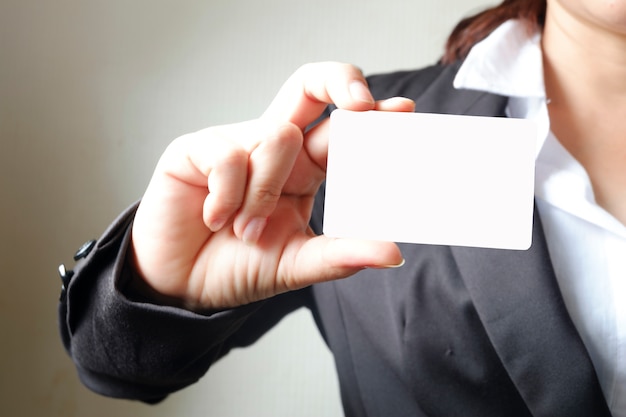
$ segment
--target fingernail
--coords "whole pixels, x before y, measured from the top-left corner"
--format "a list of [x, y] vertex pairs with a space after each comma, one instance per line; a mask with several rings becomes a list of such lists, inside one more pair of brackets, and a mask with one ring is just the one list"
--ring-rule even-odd
[[350, 83], [349, 88], [350, 93], [352, 97], [356, 100], [363, 102], [372, 104], [375, 102], [367, 86], [361, 81], [355, 80]]
[[262, 234], [267, 223], [267, 218], [253, 218], [248, 223], [245, 228], [242, 237], [243, 241], [248, 244], [255, 244], [260, 238]]
[[393, 265], [380, 265], [370, 266], [367, 268], [372, 269], [386, 269], [399, 268], [403, 266], [406, 262], [404, 258], [403, 258], [401, 262], [399, 264]]
[[219, 218], [212, 220], [208, 227], [213, 232], [217, 232], [223, 228], [227, 220], [227, 218]]
[[395, 265], [391, 265], [385, 266], [388, 268], [399, 268], [405, 265], [406, 261], [404, 258], [403, 258], [399, 264]]

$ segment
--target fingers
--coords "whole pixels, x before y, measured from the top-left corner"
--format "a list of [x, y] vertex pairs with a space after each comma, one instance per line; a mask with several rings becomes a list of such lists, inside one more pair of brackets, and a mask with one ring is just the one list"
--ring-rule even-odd
[[413, 112], [415, 109], [415, 102], [410, 99], [402, 97], [393, 97], [391, 98], [377, 101], [376, 104], [375, 110], [381, 111], [402, 112]]
[[328, 104], [334, 103], [337, 107], [353, 110], [367, 110], [374, 109], [375, 102], [367, 86], [365, 78], [360, 70], [353, 65], [329, 62], [323, 63], [307, 64], [299, 68], [284, 84], [264, 114], [264, 118], [277, 121], [288, 121], [303, 129], [317, 119]]
[[265, 227], [268, 218], [274, 210], [283, 192], [283, 188], [289, 177], [302, 147], [303, 134], [294, 124], [283, 124], [278, 127], [274, 133], [268, 136], [251, 152], [248, 162], [248, 180], [245, 195], [240, 211], [234, 221], [233, 228], [236, 236], [248, 243], [255, 243], [260, 237]]
[[205, 225], [213, 232], [220, 231], [230, 219], [239, 209], [244, 200], [246, 189], [248, 165], [248, 155], [244, 148], [232, 142], [216, 143], [213, 155], [214, 161], [208, 175], [207, 183], [209, 192], [205, 200], [203, 210], [203, 217]]

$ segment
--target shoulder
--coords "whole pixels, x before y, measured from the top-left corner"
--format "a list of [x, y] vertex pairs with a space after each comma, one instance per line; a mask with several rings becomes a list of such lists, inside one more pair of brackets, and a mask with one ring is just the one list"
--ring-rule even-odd
[[508, 98], [482, 91], [465, 89], [458, 89], [454, 87], [454, 80], [463, 61], [458, 61], [449, 65], [438, 64], [412, 71], [401, 71], [385, 74], [373, 75], [368, 78], [369, 87], [375, 99], [379, 100], [397, 96], [409, 98], [415, 101], [416, 112], [472, 115], [477, 116], [504, 117]]
[[457, 72], [460, 66], [460, 62], [450, 65], [437, 64], [414, 70], [400, 71], [382, 74], [376, 74], [372, 75], [367, 78], [372, 93], [376, 99], [383, 99], [396, 96], [408, 97], [414, 99], [419, 97], [434, 84], [442, 84], [453, 88], [452, 83]]

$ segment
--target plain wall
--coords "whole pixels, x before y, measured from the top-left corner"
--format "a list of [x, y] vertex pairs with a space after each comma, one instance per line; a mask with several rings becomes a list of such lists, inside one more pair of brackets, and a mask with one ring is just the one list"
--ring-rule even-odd
[[312, 323], [309, 312], [302, 310], [288, 317], [252, 348], [234, 351], [195, 386], [173, 395], [158, 407], [103, 398], [88, 391], [80, 383], [58, 337], [56, 312], [60, 283], [56, 270], [60, 262], [72, 266], [72, 254], [85, 240], [97, 236], [121, 210], [139, 198], [164, 147], [176, 136], [211, 125], [253, 118], [261, 113], [285, 78], [304, 62], [335, 59], [359, 65], [366, 74], [419, 67], [437, 61], [448, 32], [459, 19], [492, 3], [481, 0], [319, 0], [315, 1], [295, 0], [0, 0], [0, 282], [0, 416], [11, 416], [341, 416], [341, 408], [332, 358]]

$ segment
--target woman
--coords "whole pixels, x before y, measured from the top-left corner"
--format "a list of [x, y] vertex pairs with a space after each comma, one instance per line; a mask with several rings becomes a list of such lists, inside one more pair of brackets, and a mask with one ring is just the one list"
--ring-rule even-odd
[[[626, 354], [625, 273], [626, 228], [626, 140], [626, 1], [588, 0], [508, 1], [460, 23], [451, 36], [441, 64], [421, 70], [365, 78], [351, 65], [331, 63], [305, 65], [288, 80], [260, 119], [212, 128], [176, 139], [165, 151], [139, 207], [124, 212], [78, 265], [60, 305], [63, 338], [85, 384], [101, 394], [153, 402], [198, 380], [211, 364], [233, 347], [250, 344], [286, 314], [302, 305], [310, 308], [335, 357], [346, 415], [427, 416], [626, 416]], [[326, 120], [307, 130], [329, 104], [352, 110], [411, 111], [534, 118], [539, 127], [533, 245], [527, 252], [331, 239], [320, 235], [328, 124]]]

